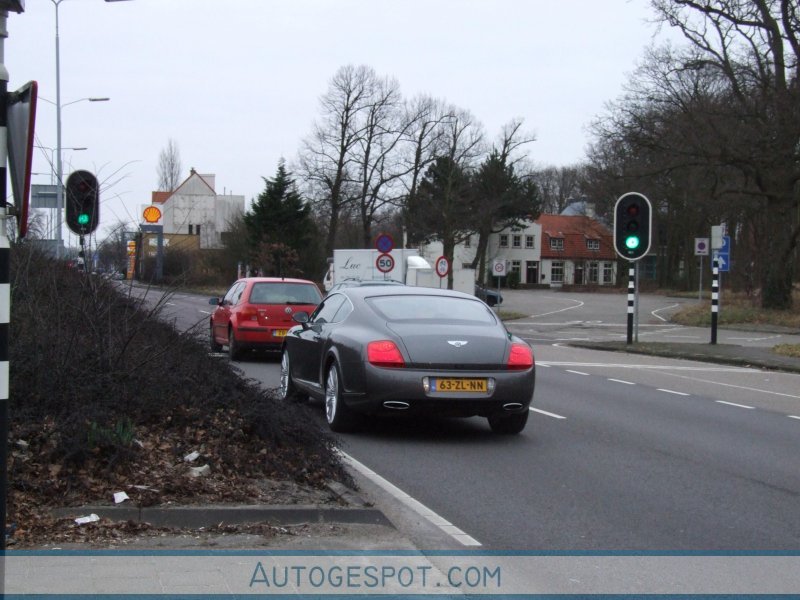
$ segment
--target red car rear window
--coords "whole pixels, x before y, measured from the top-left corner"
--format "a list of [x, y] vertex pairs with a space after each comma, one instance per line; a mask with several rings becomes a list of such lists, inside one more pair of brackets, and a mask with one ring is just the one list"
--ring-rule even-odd
[[263, 282], [254, 284], [249, 297], [249, 302], [253, 304], [292, 304], [317, 305], [321, 300], [321, 295], [317, 287], [312, 285], [299, 283], [281, 282]]

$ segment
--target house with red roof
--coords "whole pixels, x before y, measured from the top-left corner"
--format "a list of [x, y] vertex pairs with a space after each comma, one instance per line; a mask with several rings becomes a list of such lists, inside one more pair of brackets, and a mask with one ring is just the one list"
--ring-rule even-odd
[[617, 258], [613, 243], [613, 233], [602, 223], [589, 215], [555, 215], [543, 214], [536, 221], [541, 227], [541, 245], [540, 282], [555, 287], [563, 285], [614, 285], [616, 281]]
[[[499, 262], [503, 265], [505, 274], [500, 281], [505, 285], [510, 275], [523, 287], [543, 286], [583, 285], [612, 286], [616, 284], [617, 270], [617, 257], [613, 245], [613, 233], [595, 217], [590, 205], [580, 212], [558, 215], [542, 214], [534, 221], [524, 221], [518, 227], [510, 228], [491, 235], [486, 248], [487, 284], [494, 285], [496, 281], [493, 269]], [[465, 269], [471, 265], [476, 255], [477, 239], [469, 239], [455, 247], [453, 265], [454, 270]], [[441, 253], [441, 243], [435, 242], [420, 250], [423, 256], [432, 260]]]

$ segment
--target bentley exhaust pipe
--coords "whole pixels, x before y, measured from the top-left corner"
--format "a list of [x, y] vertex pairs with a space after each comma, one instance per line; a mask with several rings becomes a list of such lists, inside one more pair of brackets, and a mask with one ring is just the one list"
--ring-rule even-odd
[[507, 403], [503, 405], [503, 409], [507, 411], [515, 411], [520, 409], [524, 406], [520, 403], [516, 402], [512, 403]]
[[407, 402], [399, 401], [387, 401], [383, 403], [384, 408], [396, 410], [405, 410], [410, 408], [410, 406]]

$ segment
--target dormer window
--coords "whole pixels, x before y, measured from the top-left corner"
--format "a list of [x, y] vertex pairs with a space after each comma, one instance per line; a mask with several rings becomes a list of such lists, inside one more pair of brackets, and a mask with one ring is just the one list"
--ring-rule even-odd
[[550, 238], [550, 249], [556, 251], [564, 251], [564, 238]]
[[595, 239], [587, 239], [586, 242], [586, 246], [588, 250], [593, 251], [599, 251], [600, 249], [600, 241]]

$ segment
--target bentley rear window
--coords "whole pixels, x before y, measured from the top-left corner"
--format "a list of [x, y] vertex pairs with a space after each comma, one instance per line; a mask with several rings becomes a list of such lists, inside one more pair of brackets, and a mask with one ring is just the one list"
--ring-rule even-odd
[[431, 296], [422, 295], [418, 296], [401, 295], [403, 296], [384, 296], [367, 298], [366, 302], [376, 311], [389, 321], [408, 321], [413, 320], [430, 321], [449, 321], [453, 320], [478, 324], [495, 324], [496, 320], [494, 313], [481, 302], [462, 298]]

